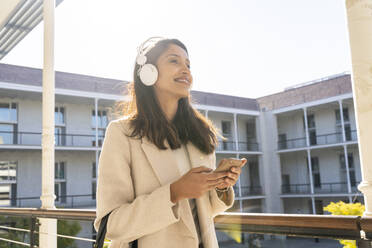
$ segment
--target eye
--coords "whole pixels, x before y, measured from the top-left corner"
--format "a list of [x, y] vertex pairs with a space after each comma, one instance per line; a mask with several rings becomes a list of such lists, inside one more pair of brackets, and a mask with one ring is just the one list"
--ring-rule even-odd
[[179, 62], [175, 59], [172, 59], [168, 62], [176, 64]]
[[188, 69], [192, 68], [191, 67], [190, 64], [187, 64]]

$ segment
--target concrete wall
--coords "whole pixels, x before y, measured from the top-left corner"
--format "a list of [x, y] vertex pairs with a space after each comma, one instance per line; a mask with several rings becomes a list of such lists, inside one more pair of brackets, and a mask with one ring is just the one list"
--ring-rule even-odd
[[260, 134], [262, 141], [262, 150], [263, 154], [262, 159], [262, 169], [260, 173], [262, 174], [263, 178], [262, 184], [264, 188], [265, 195], [267, 196], [264, 207], [263, 212], [274, 213], [278, 213], [282, 212], [282, 206], [281, 201], [279, 196], [281, 192], [281, 173], [279, 156], [276, 152], [277, 148], [277, 136], [278, 138], [276, 116], [269, 112], [261, 112], [259, 119], [261, 125], [260, 129], [261, 133]]

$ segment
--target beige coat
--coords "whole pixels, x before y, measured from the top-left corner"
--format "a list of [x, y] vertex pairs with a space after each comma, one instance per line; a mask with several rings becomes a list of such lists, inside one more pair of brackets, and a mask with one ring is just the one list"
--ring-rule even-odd
[[[110, 122], [107, 131], [99, 161], [97, 192], [97, 216], [94, 222], [94, 226], [97, 231], [101, 220], [107, 214], [111, 212], [108, 222], [106, 238], [112, 240], [111, 248], [128, 248], [128, 243], [138, 238], [138, 248], [198, 248], [198, 240], [191, 210], [187, 199], [179, 201], [174, 207], [170, 200], [170, 184], [180, 177], [180, 173], [170, 149], [160, 150], [146, 138], [138, 139], [128, 137], [123, 133], [129, 133], [129, 125], [126, 118]], [[205, 248], [218, 248], [213, 218], [233, 205], [234, 193], [230, 188], [228, 199], [226, 203], [219, 199], [215, 190], [211, 190], [196, 200], [202, 240]], [[214, 169], [216, 160], [215, 153], [206, 155], [189, 142], [186, 146], [189, 154], [192, 167], [204, 166]]]

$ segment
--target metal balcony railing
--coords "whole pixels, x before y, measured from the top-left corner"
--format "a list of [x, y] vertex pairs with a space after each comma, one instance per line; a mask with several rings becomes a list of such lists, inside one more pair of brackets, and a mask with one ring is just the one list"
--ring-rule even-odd
[[[333, 182], [331, 183], [322, 183], [318, 185], [316, 183], [314, 186], [314, 193], [321, 193], [319, 194], [326, 193], [324, 194], [333, 193], [348, 193], [347, 182]], [[309, 184], [283, 184], [282, 187], [282, 194], [310, 194], [311, 192], [311, 185]], [[354, 193], [358, 192], [356, 186], [353, 186], [353, 185], [357, 185], [360, 183], [358, 182], [353, 182], [352, 187], [353, 193]]]
[[290, 149], [306, 147], [306, 137], [302, 137], [300, 138], [288, 139], [284, 141], [279, 141], [278, 144], [278, 148], [279, 150]]
[[285, 194], [310, 194], [311, 190], [310, 184], [283, 184], [282, 187], [282, 193]]
[[[239, 140], [238, 145], [238, 151], [259, 151], [259, 144], [256, 142], [240, 142]], [[219, 141], [216, 151], [236, 151], [236, 142], [232, 141]]]
[[[41, 145], [42, 132], [20, 132], [0, 131], [0, 145], [16, 145], [37, 146]], [[80, 134], [55, 134], [55, 145], [58, 146], [83, 147], [95, 147], [96, 140], [95, 142], [96, 135]], [[103, 135], [98, 135], [98, 146], [101, 146], [103, 141], [104, 137]]]
[[[242, 197], [250, 196], [254, 196], [261, 195], [263, 194], [262, 187], [260, 186], [241, 186], [241, 191]], [[236, 192], [235, 194], [237, 194]]]
[[[96, 199], [94, 194], [80, 194], [78, 195], [58, 195], [55, 204], [58, 207], [70, 208], [83, 207], [96, 207]], [[41, 205], [40, 196], [31, 196], [29, 197], [19, 197], [7, 198], [1, 197], [0, 202], [0, 207], [8, 206], [15, 207], [40, 207]], [[7, 202], [9, 204], [1, 204]]]
[[[279, 235], [294, 236], [312, 238], [320, 238], [339, 239], [356, 240], [358, 247], [370, 247], [372, 234], [372, 218], [368, 217], [352, 216], [309, 215], [275, 214], [228, 213], [224, 213], [215, 217], [215, 221], [216, 231], [233, 231], [241, 233], [247, 232], [252, 233], [274, 234]], [[0, 223], [0, 229], [4, 230], [0, 234], [0, 242], [16, 243], [25, 246], [34, 247], [38, 247], [38, 242], [35, 236], [40, 234], [38, 222], [38, 218], [45, 218], [86, 221], [93, 221], [95, 217], [95, 210], [85, 210], [65, 209], [47, 210], [31, 208], [0, 208], [0, 216], [13, 216], [29, 220], [30, 224], [28, 229], [20, 227], [12, 227], [6, 222]], [[84, 238], [66, 235], [56, 234], [58, 238], [72, 239], [93, 244], [94, 240], [90, 238]], [[28, 234], [23, 236], [23, 240], [12, 240], [8, 238], [7, 233], [16, 231]]]
[[[337, 132], [335, 133], [325, 134], [314, 136], [310, 135], [309, 140], [310, 146], [323, 145], [342, 143], [343, 143], [343, 139], [342, 134], [341, 132]], [[278, 150], [292, 149], [297, 148], [302, 148], [307, 146], [306, 143], [306, 137], [302, 137], [300, 138], [288, 139], [283, 141], [279, 141], [278, 144]], [[357, 131], [355, 130], [350, 130], [352, 131], [345, 132], [345, 137], [347, 142], [352, 141], [357, 141]]]

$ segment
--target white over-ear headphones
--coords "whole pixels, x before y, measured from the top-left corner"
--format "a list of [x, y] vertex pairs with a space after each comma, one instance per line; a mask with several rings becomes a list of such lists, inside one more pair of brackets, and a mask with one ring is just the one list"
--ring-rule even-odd
[[153, 85], [157, 81], [158, 75], [158, 71], [155, 65], [147, 63], [146, 64], [147, 59], [146, 54], [149, 51], [160, 41], [164, 39], [163, 37], [151, 37], [144, 42], [138, 47], [138, 51], [136, 59], [136, 63], [140, 66], [137, 72], [137, 74], [144, 85], [150, 86]]

